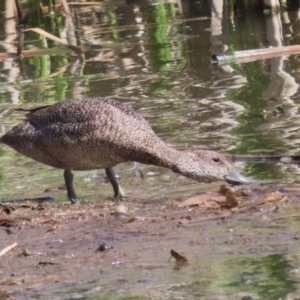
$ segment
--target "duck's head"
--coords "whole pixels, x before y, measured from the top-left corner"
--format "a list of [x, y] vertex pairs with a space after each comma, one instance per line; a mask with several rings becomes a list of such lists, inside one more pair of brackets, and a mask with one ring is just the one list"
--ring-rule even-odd
[[175, 171], [195, 180], [202, 182], [211, 182], [215, 181], [224, 180], [230, 183], [241, 184], [246, 184], [251, 182], [251, 179], [244, 176], [237, 171], [224, 155], [218, 153], [213, 151], [198, 150], [194, 150], [187, 153], [187, 159], [183, 159], [182, 155], [178, 170]]

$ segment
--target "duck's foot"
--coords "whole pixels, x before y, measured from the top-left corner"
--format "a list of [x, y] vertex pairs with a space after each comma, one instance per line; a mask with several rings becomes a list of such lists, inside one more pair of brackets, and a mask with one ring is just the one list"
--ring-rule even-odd
[[115, 202], [116, 203], [124, 201], [128, 201], [130, 198], [124, 195], [122, 195], [118, 194], [120, 195], [115, 195], [112, 197], [108, 197], [108, 199]]
[[122, 195], [117, 195], [119, 196], [114, 196], [113, 199], [115, 202], [128, 201], [129, 199], [129, 197]]
[[76, 204], [80, 203], [81, 200], [77, 198], [73, 185], [73, 175], [71, 171], [69, 170], [65, 170], [64, 173], [64, 177], [67, 190], [67, 195], [70, 202], [71, 200], [71, 204]]
[[118, 182], [114, 171], [112, 167], [110, 167], [105, 169], [106, 173], [112, 185], [114, 191], [114, 195], [113, 200], [116, 202], [127, 200], [128, 200], [128, 197], [126, 197], [124, 192], [122, 188]]
[[73, 204], [79, 204], [82, 200], [83, 199], [74, 198], [70, 198], [69, 200], [73, 206]]
[[118, 193], [114, 193], [116, 194], [112, 197], [109, 197], [108, 199], [115, 202], [116, 203], [123, 201], [129, 200], [129, 197], [125, 196], [124, 192], [120, 185], [118, 187]]
[[114, 197], [114, 201], [117, 202], [129, 200], [129, 197], [125, 196], [125, 194], [121, 186], [118, 183], [118, 193], [115, 193]]

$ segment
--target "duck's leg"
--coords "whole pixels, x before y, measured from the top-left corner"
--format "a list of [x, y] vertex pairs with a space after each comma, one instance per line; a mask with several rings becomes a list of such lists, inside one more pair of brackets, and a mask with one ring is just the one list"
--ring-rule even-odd
[[109, 180], [113, 187], [114, 193], [114, 197], [116, 201], [121, 200], [125, 198], [124, 193], [121, 187], [118, 182], [116, 177], [115, 172], [112, 167], [110, 167], [105, 169], [106, 175], [108, 176]]
[[65, 170], [64, 173], [64, 177], [67, 190], [67, 194], [68, 198], [71, 202], [73, 204], [77, 202], [77, 198], [73, 185], [73, 175], [71, 171], [72, 170]]

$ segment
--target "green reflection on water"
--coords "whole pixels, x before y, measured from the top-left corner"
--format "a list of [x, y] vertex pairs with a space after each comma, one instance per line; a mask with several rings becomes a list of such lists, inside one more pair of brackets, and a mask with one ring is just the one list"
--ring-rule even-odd
[[233, 142], [236, 147], [233, 153], [256, 153], [259, 148], [260, 154], [274, 154], [275, 142], [272, 138], [257, 131], [258, 126], [269, 122], [265, 118], [263, 112], [267, 107], [267, 102], [263, 99], [262, 95], [269, 85], [270, 80], [269, 76], [261, 72], [261, 67], [258, 62], [254, 63], [250, 63], [244, 66], [243, 70], [240, 70], [241, 74], [247, 78], [247, 83], [241, 87], [228, 92], [228, 98], [244, 107], [245, 111], [236, 118], [239, 123], [240, 124], [230, 131], [235, 138], [234, 138]]
[[280, 299], [296, 289], [294, 281], [290, 280], [288, 274], [290, 267], [284, 256], [278, 254], [274, 254], [258, 258], [240, 258], [229, 261], [226, 265], [229, 277], [231, 273], [231, 280], [226, 280], [218, 287], [232, 292], [245, 292], [250, 293], [252, 297], [257, 296], [261, 297], [261, 299], [267, 300]]
[[0, 182], [5, 182], [7, 178], [6, 175], [5, 169], [2, 167], [0, 167]]
[[34, 78], [40, 78], [40, 77], [44, 78], [48, 77], [51, 73], [50, 72], [50, 57], [47, 55], [43, 55], [45, 56], [37, 56], [30, 59], [29, 64], [34, 66], [35, 68], [34, 74]]
[[[245, 64], [241, 67], [233, 64], [237, 72], [247, 79], [247, 83], [240, 87], [229, 91], [227, 95], [232, 101], [241, 105], [245, 108], [245, 111], [236, 117], [239, 124], [230, 131], [233, 137], [232, 143], [236, 146], [230, 152], [234, 154], [250, 154], [256, 156], [264, 155], [269, 156], [282, 154], [279, 149], [284, 146], [283, 141], [280, 137], [270, 132], [266, 135], [266, 131], [257, 129], [270, 123], [264, 112], [269, 110], [268, 101], [263, 98], [263, 94], [270, 83], [270, 76], [267, 74], [262, 72], [260, 63], [258, 62]], [[247, 163], [243, 173], [263, 179], [270, 178], [274, 178], [278, 177], [278, 170], [276, 171], [274, 164], [251, 162], [253, 163]]]
[[276, 178], [278, 170], [276, 169], [277, 167], [273, 164], [269, 164], [262, 162], [248, 162], [243, 170], [243, 174], [250, 176], [255, 176], [256, 179], [265, 179]]
[[[149, 6], [149, 13], [148, 17], [147, 22], [150, 26], [149, 27], [148, 37], [149, 41], [148, 47], [149, 53], [149, 58], [152, 66], [154, 67], [156, 71], [164, 72], [170, 70], [173, 62], [172, 55], [172, 51], [169, 34], [170, 27], [169, 23], [176, 18], [176, 14], [174, 9], [175, 3], [161, 3], [154, 6]], [[151, 26], [151, 24], [157, 24], [157, 26]], [[172, 25], [172, 30], [175, 30]]]

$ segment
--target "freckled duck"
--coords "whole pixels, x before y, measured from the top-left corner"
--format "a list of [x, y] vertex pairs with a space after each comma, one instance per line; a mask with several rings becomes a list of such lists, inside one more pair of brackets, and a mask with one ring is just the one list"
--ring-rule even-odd
[[16, 150], [16, 151], [37, 161], [56, 168], [63, 169], [68, 199], [74, 202], [77, 198], [73, 185], [73, 175], [71, 170], [87, 170], [104, 168], [113, 187], [115, 199], [122, 198], [123, 194], [112, 167], [124, 162], [133, 161], [168, 168], [175, 172], [200, 182], [208, 182], [223, 180], [247, 183], [247, 179], [236, 171], [224, 156], [212, 151], [181, 151], [174, 149], [161, 140], [154, 132], [145, 119], [131, 108], [114, 100], [105, 98], [90, 98], [82, 100], [66, 100], [52, 105], [29, 109], [16, 109], [27, 111], [26, 120], [18, 124], [1, 137], [0, 141]]

